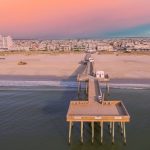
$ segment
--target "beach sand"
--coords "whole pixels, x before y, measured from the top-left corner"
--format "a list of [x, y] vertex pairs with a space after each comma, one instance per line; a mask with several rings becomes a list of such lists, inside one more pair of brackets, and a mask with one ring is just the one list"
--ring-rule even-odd
[[[80, 63], [83, 59], [85, 55], [84, 53], [80, 54], [75, 54], [71, 53], [69, 54], [52, 55], [46, 54], [27, 55], [19, 54], [15, 54], [11, 55], [1, 56], [1, 58], [6, 58], [4, 59], [0, 59], [0, 75], [18, 75], [37, 76], [52, 76], [61, 77], [63, 76], [68, 77], [77, 75], [80, 71]], [[146, 55], [119, 55], [119, 56], [111, 54], [104, 54], [100, 55], [96, 54], [92, 54], [95, 60], [95, 67], [96, 71], [101, 70], [105, 71], [105, 73], [108, 73], [111, 78], [124, 78], [129, 79], [127, 78], [140, 79], [150, 79], [150, 56]], [[26, 65], [18, 65], [18, 61], [23, 61], [27, 63]]]

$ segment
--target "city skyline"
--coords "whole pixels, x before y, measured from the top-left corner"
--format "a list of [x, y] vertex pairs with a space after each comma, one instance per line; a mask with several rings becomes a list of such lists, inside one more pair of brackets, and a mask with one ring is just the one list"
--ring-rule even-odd
[[149, 9], [150, 1], [146, 0], [132, 0], [132, 2], [128, 0], [112, 0], [114, 1], [106, 0], [79, 0], [40, 0], [22, 0], [24, 1], [14, 0], [11, 1], [7, 0], [0, 0], [0, 16], [1, 20], [0, 29], [0, 34], [5, 35], [10, 35], [15, 38], [28, 39], [57, 39], [80, 38], [97, 38], [126, 37], [130, 36], [139, 37], [150, 37], [150, 21], [149, 16], [150, 14]]

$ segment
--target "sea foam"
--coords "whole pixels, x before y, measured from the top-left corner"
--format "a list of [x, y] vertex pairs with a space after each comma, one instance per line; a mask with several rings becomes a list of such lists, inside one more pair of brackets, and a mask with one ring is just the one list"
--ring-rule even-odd
[[[0, 87], [38, 87], [42, 86], [59, 87], [65, 87], [76, 88], [77, 86], [77, 82], [75, 81], [18, 81], [4, 80], [0, 80]], [[150, 84], [139, 84], [133, 83], [135, 84], [122, 83], [124, 84], [120, 83], [110, 83], [110, 88], [128, 89], [150, 89]], [[105, 86], [105, 84], [101, 84], [101, 87], [104, 88]], [[83, 89], [85, 86], [85, 84], [82, 84]]]

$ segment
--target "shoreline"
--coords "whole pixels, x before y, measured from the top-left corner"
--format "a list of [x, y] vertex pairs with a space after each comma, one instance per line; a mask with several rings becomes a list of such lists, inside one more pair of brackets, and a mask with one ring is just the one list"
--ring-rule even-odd
[[[75, 81], [76, 83], [76, 76], [56, 76], [40, 75], [41, 76], [37, 75], [0, 75], [0, 81], [66, 81], [70, 82], [71, 81]], [[110, 83], [115, 84], [150, 84], [150, 78], [112, 78], [110, 81]]]

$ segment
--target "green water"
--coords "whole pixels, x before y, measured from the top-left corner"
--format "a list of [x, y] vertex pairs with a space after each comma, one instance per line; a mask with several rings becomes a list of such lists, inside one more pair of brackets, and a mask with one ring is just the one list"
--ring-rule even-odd
[[115, 143], [113, 146], [111, 143], [111, 138], [108, 132], [107, 125], [105, 125], [104, 130], [104, 141], [103, 145], [100, 144], [99, 140], [100, 133], [99, 128], [100, 127], [96, 126], [95, 131], [95, 139], [94, 144], [91, 144], [91, 130], [88, 124], [85, 124], [84, 129], [84, 144], [80, 144], [80, 128], [79, 124], [75, 124], [72, 133], [72, 141], [71, 145], [68, 145], [68, 125], [65, 120], [66, 115], [70, 99], [76, 99], [76, 89], [72, 90], [63, 89], [53, 90], [44, 90], [40, 89], [36, 90], [11, 90], [1, 90], [0, 93], [0, 150], [82, 150], [95, 150], [99, 149], [104, 150], [146, 150], [150, 149], [150, 141], [149, 143], [150, 135], [150, 90], [139, 90], [111, 89], [111, 94], [110, 98], [118, 99], [123, 101], [131, 117], [131, 122], [127, 124], [126, 128], [127, 136], [127, 145], [123, 144], [119, 130], [117, 126], [115, 126]]

